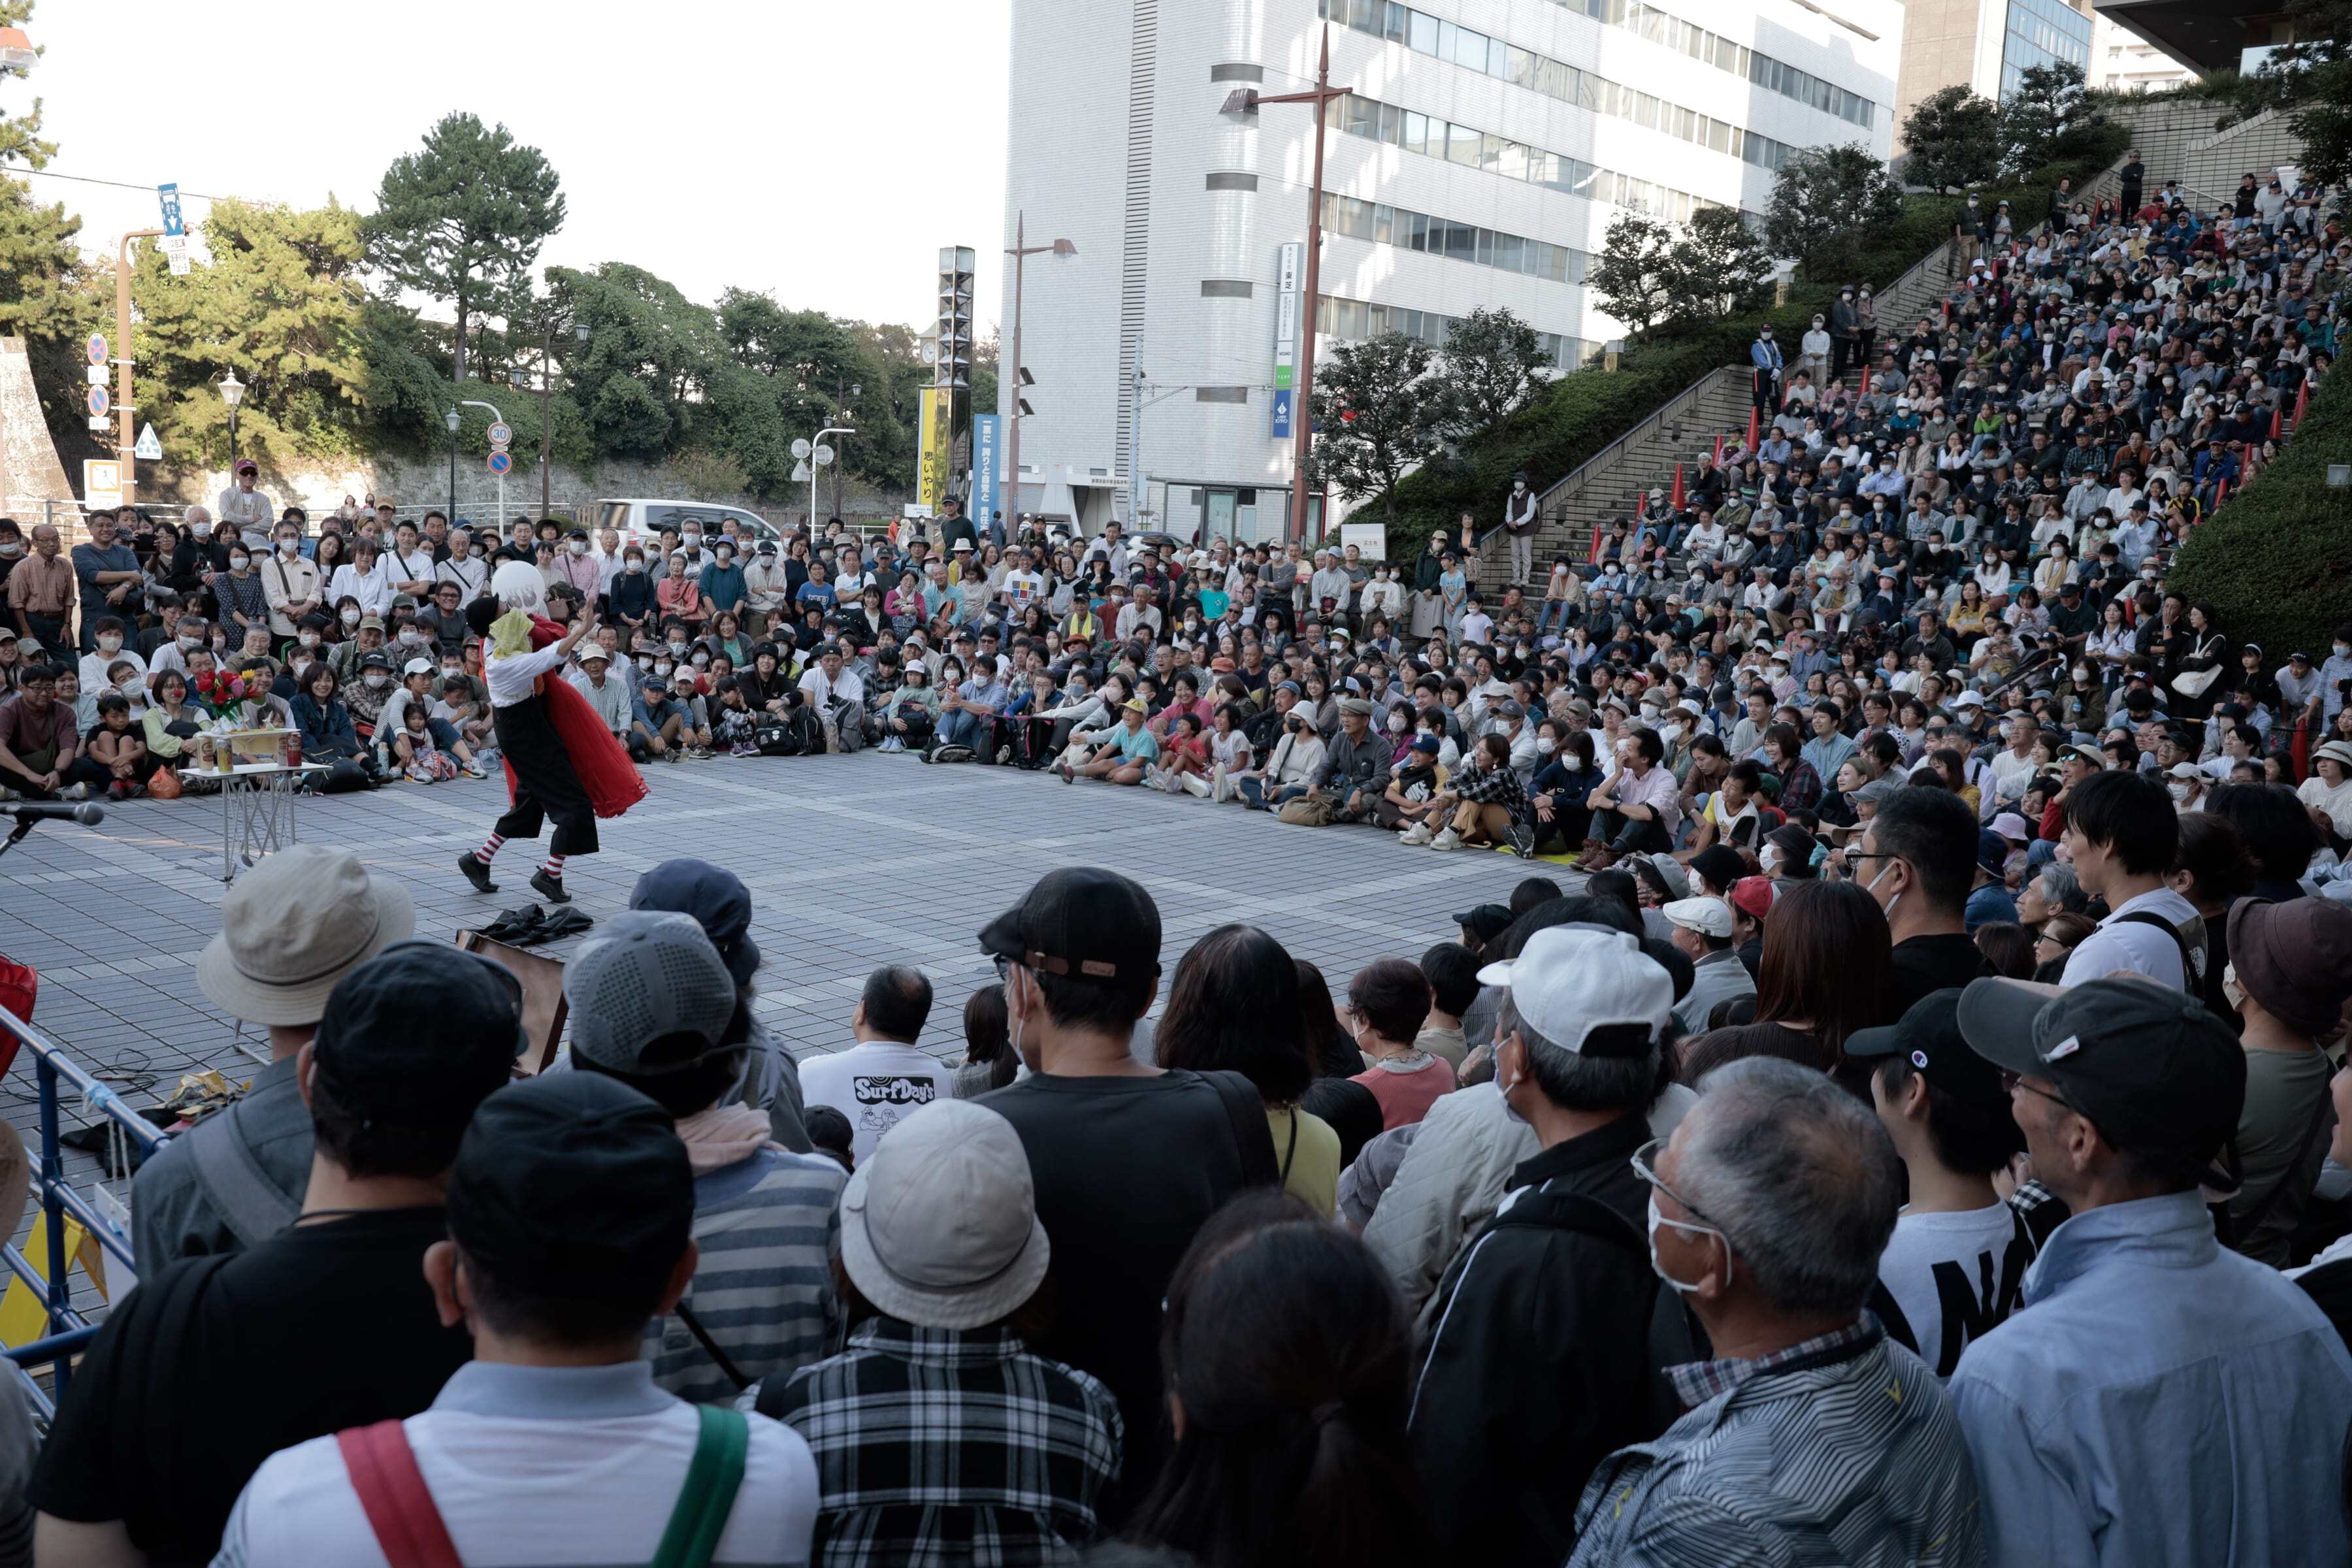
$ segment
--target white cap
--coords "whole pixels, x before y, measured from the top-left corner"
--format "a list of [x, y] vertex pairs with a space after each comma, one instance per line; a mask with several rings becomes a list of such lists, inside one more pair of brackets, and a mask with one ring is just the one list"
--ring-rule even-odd
[[1982, 695], [1972, 689], [1963, 691], [1953, 699], [1953, 706], [1958, 707], [1983, 707], [1985, 700]]
[[1509, 987], [1513, 1009], [1531, 1030], [1553, 1046], [1580, 1054], [1592, 1031], [1614, 1026], [1640, 1026], [1654, 1040], [1668, 1020], [1673, 1004], [1673, 982], [1664, 968], [1642, 952], [1639, 940], [1628, 933], [1590, 925], [1570, 925], [1541, 929], [1528, 940], [1517, 959], [1488, 965], [1477, 972], [1480, 984]]
[[1706, 896], [1675, 900], [1663, 906], [1662, 913], [1675, 925], [1712, 938], [1728, 938], [1734, 930], [1730, 907], [1717, 897]]
[[438, 667], [434, 660], [421, 657], [413, 658], [403, 667], [403, 675], [427, 674], [435, 673]]
[[2169, 777], [2186, 780], [2199, 779], [2206, 776], [2203, 769], [2196, 763], [2185, 761], [2174, 764], [2168, 771]]

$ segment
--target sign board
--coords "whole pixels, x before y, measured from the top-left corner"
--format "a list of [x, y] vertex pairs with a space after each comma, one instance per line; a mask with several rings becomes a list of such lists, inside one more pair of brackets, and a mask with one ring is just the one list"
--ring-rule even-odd
[[90, 365], [105, 365], [109, 357], [107, 339], [101, 334], [93, 333], [86, 342], [86, 357]]
[[1362, 559], [1369, 561], [1386, 561], [1385, 529], [1384, 524], [1343, 522], [1339, 526], [1340, 543], [1343, 550], [1350, 545], [1358, 548]]
[[172, 276], [180, 277], [187, 276], [191, 268], [190, 258], [183, 248], [167, 252], [167, 263]]
[[492, 447], [503, 447], [510, 445], [512, 435], [511, 426], [503, 421], [495, 421], [488, 427], [488, 439]]
[[109, 459], [85, 459], [83, 463], [83, 504], [88, 508], [103, 509], [120, 507], [121, 500], [120, 462]]
[[512, 454], [504, 447], [492, 450], [488, 456], [487, 466], [489, 472], [494, 475], [503, 477], [510, 471], [513, 462]]
[[903, 503], [902, 513], [906, 519], [920, 521], [930, 519], [935, 515], [934, 509], [928, 504], [918, 502]]
[[107, 383], [110, 374], [109, 368], [100, 364], [92, 364], [85, 366], [86, 381], [89, 385], [103, 387]]
[[156, 462], [162, 459], [163, 448], [157, 433], [151, 421], [144, 426], [134, 447], [133, 456], [141, 461]]
[[102, 417], [108, 413], [110, 406], [110, 396], [103, 384], [93, 384], [87, 390], [86, 402], [88, 412], [93, 417]]
[[920, 390], [919, 454], [918, 470], [918, 501], [922, 505], [935, 509], [948, 498], [950, 452], [952, 445], [953, 388], [928, 385]]
[[180, 197], [176, 183], [168, 183], [157, 185], [163, 226], [166, 237], [184, 237], [184, 232]]
[[1278, 247], [1276, 319], [1271, 437], [1278, 439], [1291, 437], [1294, 428], [1297, 361], [1301, 323], [1301, 281], [1304, 260], [1304, 244], [1291, 241]]
[[974, 416], [971, 430], [972, 488], [971, 514], [976, 525], [985, 531], [998, 510], [1010, 510], [998, 493], [1001, 481], [1000, 416], [992, 413]]

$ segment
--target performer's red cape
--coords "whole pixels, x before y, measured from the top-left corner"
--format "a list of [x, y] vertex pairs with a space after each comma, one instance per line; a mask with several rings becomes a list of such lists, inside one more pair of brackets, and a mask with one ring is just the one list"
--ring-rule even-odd
[[[563, 744], [597, 818], [619, 817], [650, 792], [624, 746], [572, 684], [559, 674], [540, 678], [539, 688], [548, 708], [550, 722]], [[543, 648], [562, 640], [566, 634], [562, 626], [534, 616], [531, 636], [533, 648]], [[519, 787], [511, 763], [504, 769], [511, 805]]]

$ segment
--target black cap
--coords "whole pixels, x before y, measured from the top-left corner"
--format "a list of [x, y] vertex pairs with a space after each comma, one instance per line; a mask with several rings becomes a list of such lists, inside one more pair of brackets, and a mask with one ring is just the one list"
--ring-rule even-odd
[[318, 1079], [340, 1107], [362, 1120], [433, 1125], [463, 1124], [482, 1098], [508, 1080], [525, 1046], [522, 990], [518, 978], [496, 963], [436, 941], [413, 940], [394, 944], [345, 975], [331, 992], [312, 1048]]
[[761, 963], [761, 951], [748, 934], [753, 908], [746, 885], [734, 873], [698, 858], [681, 858], [660, 863], [642, 875], [630, 894], [628, 908], [688, 914], [700, 925], [739, 985], [749, 984]]
[[692, 1166], [669, 1114], [643, 1093], [601, 1073], [547, 1074], [502, 1089], [482, 1102], [463, 1136], [446, 1192], [448, 1233], [467, 1258], [505, 1284], [540, 1295], [599, 1299], [638, 1288], [674, 1267], [690, 1239], [695, 1201]]
[[2235, 1189], [2236, 1182], [2208, 1165], [2236, 1128], [2243, 1104], [2247, 1075], [2243, 1051], [2227, 1026], [2200, 1002], [2171, 987], [2139, 979], [2102, 978], [2066, 989], [2001, 978], [1984, 978], [1968, 985], [1958, 1012], [1967, 1044], [1999, 1068], [2053, 1083], [2070, 1106], [2092, 1122], [2108, 1143], [2222, 1192]]
[[1155, 902], [1140, 885], [1121, 875], [1100, 868], [1078, 867], [1054, 870], [1035, 883], [1021, 901], [982, 929], [978, 941], [983, 951], [1048, 974], [1105, 980], [1133, 980], [1158, 975], [1162, 925]]
[[1507, 904], [1488, 902], [1477, 905], [1467, 910], [1452, 916], [1454, 923], [1472, 932], [1482, 943], [1491, 941], [1514, 922], [1515, 918]]
[[1985, 1105], [2004, 1105], [2008, 1100], [1998, 1067], [1969, 1047], [1960, 1030], [1958, 1016], [1962, 989], [1955, 987], [1935, 991], [1913, 1005], [1895, 1024], [1858, 1031], [1847, 1038], [1843, 1048], [1849, 1058], [1904, 1057], [1933, 1086], [1963, 1100]]
[[1698, 873], [1707, 883], [1727, 891], [1732, 884], [1747, 874], [1746, 862], [1738, 851], [1724, 844], [1716, 844], [1694, 857], [1689, 863], [1691, 869]]

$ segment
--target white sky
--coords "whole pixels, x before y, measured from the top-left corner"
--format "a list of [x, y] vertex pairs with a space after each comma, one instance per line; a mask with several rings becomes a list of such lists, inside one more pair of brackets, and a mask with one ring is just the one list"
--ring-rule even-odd
[[[38, 94], [58, 173], [309, 206], [328, 199], [370, 211], [383, 170], [447, 111], [466, 109], [545, 153], [562, 178], [569, 217], [538, 261], [583, 268], [610, 259], [638, 264], [708, 304], [728, 285], [771, 291], [782, 305], [872, 321], [927, 324], [936, 317], [936, 252], [949, 243], [975, 247], [983, 336], [995, 313], [1006, 136], [1010, 0], [680, 0], [623, 5], [605, 0], [40, 0], [26, 28], [47, 53], [29, 79], [0, 84], [0, 108], [15, 113]], [[153, 194], [34, 176], [34, 193], [80, 216], [84, 247], [112, 253], [117, 235], [158, 224]], [[209, 205], [189, 195], [184, 202], [192, 226]]]

